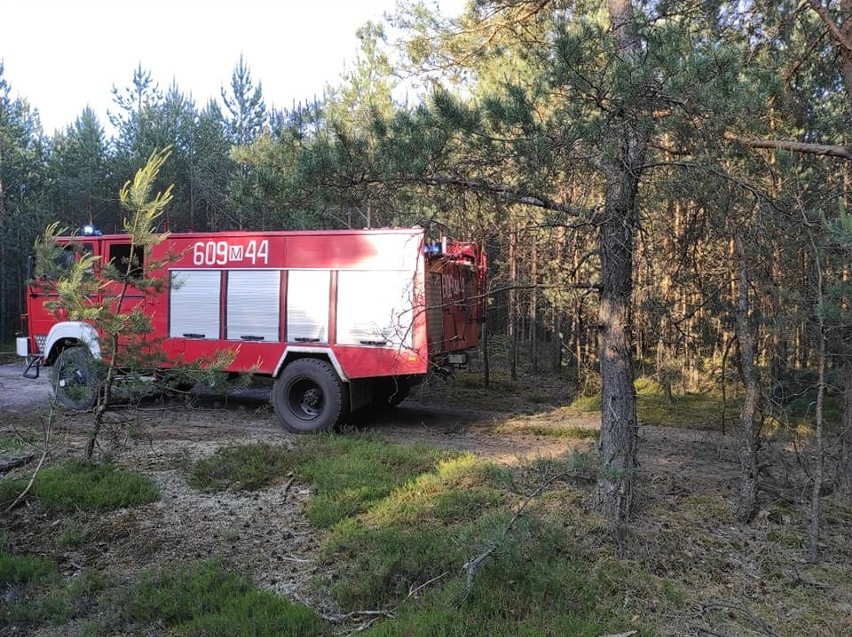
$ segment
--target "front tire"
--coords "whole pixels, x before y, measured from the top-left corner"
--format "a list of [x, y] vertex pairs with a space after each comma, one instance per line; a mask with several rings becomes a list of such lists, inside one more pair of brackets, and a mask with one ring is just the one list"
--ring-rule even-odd
[[342, 422], [349, 409], [348, 396], [343, 383], [332, 366], [324, 360], [312, 358], [302, 358], [294, 361], [287, 365], [276, 380], [273, 387], [272, 400], [275, 413], [280, 423], [288, 430], [295, 433], [312, 433], [331, 430]]
[[99, 377], [97, 373], [95, 360], [87, 348], [77, 346], [64, 349], [57, 358], [52, 368], [51, 387], [56, 400], [67, 409], [79, 411], [85, 411], [92, 408], [96, 403], [99, 386]]

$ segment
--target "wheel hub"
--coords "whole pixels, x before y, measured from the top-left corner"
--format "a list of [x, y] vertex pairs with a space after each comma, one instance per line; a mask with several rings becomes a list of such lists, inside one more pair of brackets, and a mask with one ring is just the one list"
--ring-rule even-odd
[[321, 415], [323, 404], [323, 394], [321, 389], [311, 382], [303, 380], [293, 386], [290, 397], [291, 410], [300, 418], [304, 420], [312, 420]]

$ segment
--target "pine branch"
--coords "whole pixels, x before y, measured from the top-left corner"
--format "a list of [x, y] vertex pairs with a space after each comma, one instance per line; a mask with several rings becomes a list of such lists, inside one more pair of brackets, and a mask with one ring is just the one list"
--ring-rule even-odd
[[571, 206], [553, 200], [545, 196], [511, 188], [500, 184], [493, 184], [483, 181], [449, 177], [425, 177], [414, 180], [426, 185], [439, 186], [448, 186], [497, 195], [513, 203], [518, 203], [548, 210], [560, 212], [575, 216], [583, 215], [583, 211]]
[[852, 161], [852, 149], [846, 146], [792, 141], [786, 140], [771, 140], [743, 137], [730, 132], [724, 132], [724, 138], [751, 148], [777, 150], [783, 150], [796, 153], [817, 155], [840, 158]]
[[827, 8], [823, 6], [819, 0], [807, 0], [808, 4], [824, 23], [832, 37], [842, 50], [844, 57], [852, 55], [852, 41], [843, 32], [840, 26], [834, 21]]

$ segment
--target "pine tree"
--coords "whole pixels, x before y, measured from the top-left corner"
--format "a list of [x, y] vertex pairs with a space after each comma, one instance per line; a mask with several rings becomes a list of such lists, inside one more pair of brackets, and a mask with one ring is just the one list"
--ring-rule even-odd
[[259, 136], [267, 122], [267, 114], [263, 96], [261, 83], [254, 84], [250, 70], [242, 54], [231, 76], [230, 91], [221, 88], [221, 96], [226, 109], [229, 115], [225, 119], [225, 125], [227, 134], [232, 143], [238, 145], [247, 145]]

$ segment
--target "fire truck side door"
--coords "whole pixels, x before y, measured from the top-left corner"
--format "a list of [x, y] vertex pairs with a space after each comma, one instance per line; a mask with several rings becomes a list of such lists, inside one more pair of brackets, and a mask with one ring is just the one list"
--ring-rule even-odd
[[[51, 309], [47, 306], [57, 303], [58, 295], [52, 282], [47, 280], [35, 280], [28, 286], [27, 303], [27, 310], [30, 333], [35, 336], [38, 352], [44, 344], [44, 339], [55, 324], [67, 318], [61, 310]], [[98, 244], [89, 242], [83, 243], [75, 242], [65, 244], [56, 259], [56, 264], [62, 269], [67, 269], [85, 253], [97, 254]], [[31, 257], [31, 277], [35, 277], [35, 259]], [[95, 301], [99, 300], [96, 296], [89, 298]]]

